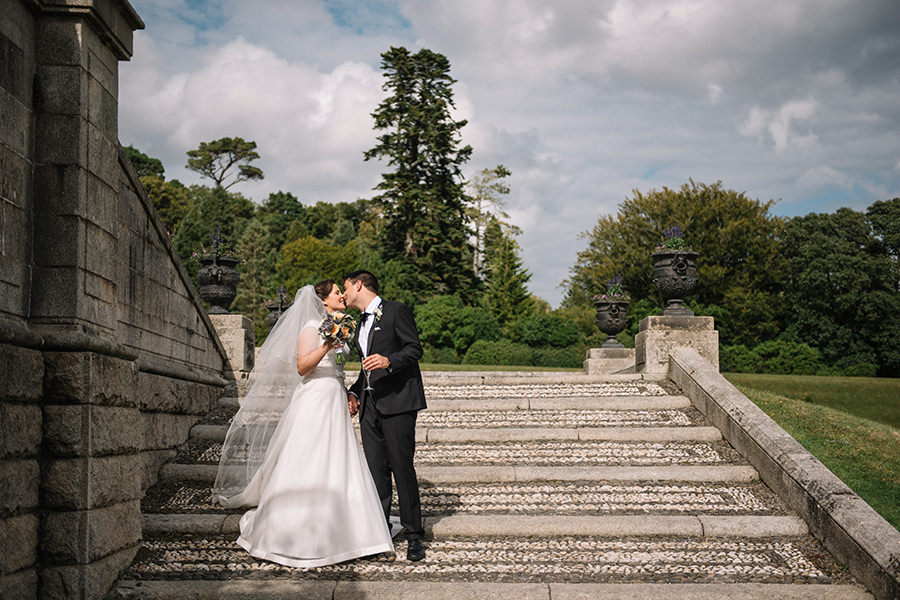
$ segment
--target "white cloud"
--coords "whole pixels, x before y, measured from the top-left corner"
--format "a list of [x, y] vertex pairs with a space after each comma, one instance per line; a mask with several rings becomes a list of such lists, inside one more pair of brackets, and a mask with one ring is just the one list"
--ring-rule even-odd
[[202, 4], [183, 0], [131, 0], [148, 27], [135, 35], [135, 59], [120, 67], [120, 138], [164, 162], [169, 177], [192, 183], [197, 176], [183, 169], [186, 151], [206, 140], [237, 135], [257, 141], [266, 179], [237, 186], [256, 201], [281, 188], [308, 202], [349, 200], [370, 196], [385, 164], [362, 161], [362, 153], [376, 143], [370, 115], [383, 96], [379, 54], [394, 44], [443, 52], [451, 61], [459, 117], [469, 119], [462, 138], [475, 149], [466, 173], [503, 164], [512, 171], [508, 212], [524, 231], [520, 239], [527, 268], [534, 273], [530, 288], [556, 305], [562, 294], [558, 288], [584, 244], [577, 236], [637, 189], [679, 187], [689, 179], [716, 182], [763, 200], [782, 198], [775, 210], [787, 215], [820, 209], [840, 189], [846, 204], [862, 209], [876, 199], [900, 196], [900, 47], [895, 43], [900, 17], [892, 0], [873, 0], [862, 5], [833, 0], [763, 1], [661, 0], [633, 3], [610, 0], [574, 0], [549, 4], [543, 0], [383, 0], [376, 11], [345, 13], [353, 3], [327, 4], [321, 0], [222, 0]]
[[814, 134], [801, 135], [795, 132], [793, 127], [797, 121], [807, 121], [813, 117], [817, 106], [815, 102], [810, 99], [805, 101], [793, 101], [785, 103], [777, 111], [767, 111], [757, 107], [752, 108], [744, 122], [738, 127], [738, 131], [747, 137], [756, 137], [761, 142], [766, 132], [771, 139], [776, 153], [782, 153], [789, 149], [794, 149], [802, 151], [808, 150], [816, 144], [818, 137]]
[[853, 185], [852, 178], [845, 173], [826, 166], [821, 166], [806, 170], [799, 178], [797, 182], [798, 186], [808, 188], [816, 188], [828, 186], [836, 186], [847, 189], [851, 189]]

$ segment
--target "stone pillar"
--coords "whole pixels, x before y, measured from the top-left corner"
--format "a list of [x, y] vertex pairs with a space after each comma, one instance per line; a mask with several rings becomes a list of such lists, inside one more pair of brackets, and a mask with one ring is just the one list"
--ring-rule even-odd
[[669, 352], [676, 347], [688, 347], [695, 350], [718, 370], [719, 364], [718, 333], [714, 328], [714, 317], [684, 316], [650, 316], [641, 320], [638, 333], [635, 339], [635, 363], [637, 372], [656, 374], [664, 374], [668, 372]]
[[141, 539], [141, 450], [143, 421], [134, 390], [138, 388], [138, 374], [131, 360], [96, 353], [94, 352], [45, 352], [44, 413], [43, 431], [41, 552], [42, 562], [40, 598], [102, 598], [120, 573], [133, 559]]
[[32, 599], [36, 597], [38, 576], [36, 565], [39, 547], [40, 448], [42, 437], [42, 421], [40, 403], [43, 375], [43, 360], [39, 350], [0, 342], [0, 598]]
[[228, 358], [230, 369], [230, 375], [239, 382], [247, 378], [255, 363], [255, 335], [252, 321], [248, 317], [238, 314], [211, 314], [209, 316], [224, 347]]
[[26, 2], [35, 19], [33, 135], [33, 275], [28, 319], [30, 328], [43, 338], [44, 375], [42, 412], [40, 553], [38, 598], [47, 599], [102, 599], [120, 572], [133, 559], [141, 539], [141, 472], [142, 416], [136, 400], [138, 352], [119, 346], [119, 283], [118, 263], [120, 231], [118, 113], [118, 62], [131, 57], [132, 31], [144, 26], [126, 0], [33, 0]]
[[584, 367], [586, 375], [597, 375], [621, 373], [631, 373], [635, 372], [635, 349], [631, 348], [590, 348], [587, 353], [587, 357], [584, 363]]

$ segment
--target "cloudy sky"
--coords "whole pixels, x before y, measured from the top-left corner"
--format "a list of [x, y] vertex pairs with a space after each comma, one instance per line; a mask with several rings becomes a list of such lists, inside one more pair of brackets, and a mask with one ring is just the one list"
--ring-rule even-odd
[[895, 0], [643, 0], [130, 0], [147, 26], [136, 34], [133, 60], [120, 66], [120, 140], [164, 161], [167, 177], [193, 184], [198, 176], [184, 168], [186, 152], [202, 142], [233, 135], [256, 141], [266, 179], [233, 187], [259, 203], [276, 190], [290, 191], [305, 203], [350, 201], [371, 196], [385, 164], [362, 161], [362, 153], [376, 143], [370, 115], [384, 96], [379, 55], [392, 46], [438, 51], [450, 59], [459, 117], [469, 119], [462, 140], [475, 148], [465, 175], [502, 164], [512, 171], [508, 211], [524, 232], [519, 239], [534, 292], [557, 307], [564, 291], [560, 287], [584, 242], [577, 235], [590, 229], [601, 214], [612, 214], [631, 191], [678, 187], [690, 180], [716, 182], [760, 200], [778, 199], [774, 213], [784, 215], [829, 212], [844, 205], [861, 210], [877, 200], [900, 196], [900, 11]]

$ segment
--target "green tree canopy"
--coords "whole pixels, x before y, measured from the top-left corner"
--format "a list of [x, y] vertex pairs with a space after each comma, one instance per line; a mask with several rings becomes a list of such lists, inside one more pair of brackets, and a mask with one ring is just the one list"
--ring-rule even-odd
[[201, 253], [211, 250], [211, 237], [218, 230], [224, 242], [224, 249], [234, 250], [247, 222], [255, 216], [255, 205], [241, 194], [230, 192], [221, 187], [211, 188], [204, 186], [194, 185], [188, 188], [189, 200], [189, 209], [172, 238], [173, 243], [180, 256], [195, 276], [198, 266], [195, 262], [191, 267], [191, 257], [194, 252]]
[[880, 375], [900, 376], [900, 299], [897, 271], [891, 267], [892, 258], [864, 214], [844, 207], [832, 214], [812, 214], [791, 219], [785, 230], [781, 251], [785, 259], [785, 301], [790, 308], [788, 335], [819, 349], [828, 363], [841, 369], [868, 362], [877, 365]]
[[258, 209], [258, 214], [262, 224], [267, 231], [270, 247], [279, 248], [289, 240], [288, 235], [294, 223], [298, 222], [302, 224], [305, 231], [307, 213], [305, 208], [295, 195], [287, 192], [280, 191], [271, 193]]
[[[263, 179], [264, 175], [262, 170], [249, 164], [260, 157], [256, 150], [257, 144], [253, 141], [246, 141], [239, 137], [224, 137], [210, 142], [201, 142], [198, 148], [187, 152], [188, 157], [187, 168], [197, 172], [204, 177], [211, 179], [217, 187], [223, 187], [227, 189], [242, 181]], [[227, 185], [223, 185], [230, 176], [232, 178]], [[237, 174], [232, 170], [237, 167]]]
[[484, 253], [483, 276], [485, 287], [485, 305], [501, 324], [513, 323], [521, 317], [531, 314], [536, 310], [527, 286], [532, 275], [524, 268], [518, 244], [511, 233], [504, 232], [497, 220], [493, 219], [487, 224], [484, 236]]
[[151, 175], [145, 175], [140, 177], [141, 182], [171, 236], [176, 235], [182, 221], [189, 211], [191, 204], [190, 191], [177, 180], [166, 180], [159, 176]]
[[453, 119], [451, 113], [454, 106], [449, 59], [425, 48], [414, 54], [402, 47], [393, 47], [382, 55], [382, 67], [386, 81], [383, 87], [389, 94], [373, 114], [378, 143], [364, 154], [365, 160], [384, 159], [393, 171], [382, 174], [382, 179], [375, 189], [381, 193], [375, 199], [383, 205], [382, 253], [386, 261], [396, 261], [400, 280], [422, 300], [436, 293], [452, 293], [472, 297], [477, 286], [471, 263], [466, 209], [467, 203], [460, 167], [471, 157], [471, 146], [461, 146], [460, 131], [467, 121]]
[[162, 163], [159, 159], [150, 157], [131, 145], [128, 145], [123, 148], [131, 163], [137, 173], [140, 177], [151, 176], [160, 178], [164, 178], [165, 169]]
[[[580, 252], [566, 282], [565, 304], [589, 304], [591, 297], [605, 289], [605, 282], [622, 273], [625, 286], [635, 300], [650, 298], [658, 301], [658, 293], [652, 282], [652, 251], [663, 239], [665, 229], [677, 223], [684, 230], [687, 244], [698, 252], [698, 287], [692, 297], [703, 306], [717, 305], [731, 316], [718, 324], [723, 343], [730, 343], [738, 335], [753, 337], [744, 343], [756, 343], [764, 337], [777, 333], [784, 306], [778, 299], [782, 269], [778, 242], [784, 221], [768, 213], [775, 201], [762, 202], [748, 198], [745, 194], [722, 188], [721, 182], [710, 185], [690, 181], [678, 190], [664, 188], [643, 194], [637, 190], [620, 205], [617, 215], [602, 215], [592, 230], [582, 235], [588, 240], [588, 247]], [[766, 307], [762, 326], [757, 320], [760, 306]]]
[[292, 293], [304, 285], [315, 283], [326, 278], [338, 279], [356, 268], [361, 258], [354, 243], [343, 246], [336, 246], [312, 236], [308, 236], [286, 243], [277, 266], [277, 279]]

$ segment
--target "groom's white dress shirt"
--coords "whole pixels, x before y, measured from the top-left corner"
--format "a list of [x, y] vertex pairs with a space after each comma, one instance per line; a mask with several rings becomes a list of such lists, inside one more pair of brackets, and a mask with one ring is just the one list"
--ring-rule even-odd
[[366, 319], [365, 323], [361, 324], [360, 328], [359, 343], [360, 349], [363, 357], [368, 356], [368, 341], [371, 328], [374, 327], [374, 311], [382, 302], [380, 296], [376, 296], [369, 304], [363, 312], [370, 314]]

